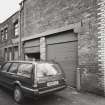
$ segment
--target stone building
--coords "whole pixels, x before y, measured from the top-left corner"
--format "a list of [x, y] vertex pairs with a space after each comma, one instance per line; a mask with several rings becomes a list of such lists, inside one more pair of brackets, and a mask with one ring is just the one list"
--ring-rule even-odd
[[11, 60], [20, 58], [17, 56], [19, 56], [18, 52], [19, 40], [19, 11], [18, 11], [6, 20], [0, 24], [0, 58], [4, 60]]
[[[100, 42], [98, 33], [99, 31], [97, 27], [99, 27], [97, 18], [98, 19], [99, 18], [98, 13], [98, 8], [100, 8], [100, 5], [104, 5], [104, 4], [100, 2], [104, 2], [104, 0], [23, 0], [23, 2], [21, 2], [21, 32], [22, 40], [21, 38], [23, 48], [22, 51], [24, 55], [23, 58], [26, 59], [31, 59], [36, 58], [34, 59], [48, 60], [52, 60], [59, 63], [65, 72], [67, 79], [67, 83], [71, 86], [76, 87], [77, 78], [76, 73], [77, 75], [77, 68], [80, 68], [81, 78], [81, 88], [83, 88], [89, 90], [93, 90], [97, 89], [100, 90], [104, 90], [103, 66], [100, 58], [100, 62], [99, 64], [99, 59], [98, 52], [102, 50], [102, 49], [97, 48], [101, 46]], [[93, 78], [93, 83], [89, 82], [92, 80], [86, 81], [87, 76], [89, 76]], [[102, 45], [104, 45], [103, 42]], [[101, 67], [100, 65], [101, 62]]]
[[[29, 59], [35, 59], [46, 60], [50, 61], [51, 60], [56, 62], [60, 64], [61, 67], [64, 71], [66, 75], [67, 81], [67, 83], [71, 86], [75, 87], [78, 83], [79, 78], [80, 78], [80, 82], [81, 89], [87, 90], [90, 91], [98, 90], [103, 93], [105, 92], [105, 63], [104, 65], [105, 59], [105, 43], [104, 45], [105, 37], [104, 33], [105, 31], [105, 24], [104, 26], [105, 20], [104, 21], [105, 15], [105, 1], [103, 0], [24, 0], [20, 3], [21, 7], [20, 14], [19, 13], [20, 19], [20, 32], [21, 34], [19, 47], [20, 47], [21, 58], [26, 60]], [[8, 52], [10, 47], [6, 45], [2, 44], [0, 44], [1, 48], [2, 49], [6, 50], [4, 46], [7, 46], [8, 50], [7, 53]], [[12, 40], [8, 40], [9, 45]], [[1, 37], [2, 35], [2, 28], [1, 30]], [[78, 75], [79, 72], [80, 76], [80, 77]]]

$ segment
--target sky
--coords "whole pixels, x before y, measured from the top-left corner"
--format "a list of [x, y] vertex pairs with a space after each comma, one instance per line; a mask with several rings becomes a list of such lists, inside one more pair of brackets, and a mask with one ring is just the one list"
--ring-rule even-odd
[[22, 0], [0, 0], [0, 23], [1, 23], [11, 16], [12, 15], [18, 10], [19, 10], [20, 7], [19, 4]]

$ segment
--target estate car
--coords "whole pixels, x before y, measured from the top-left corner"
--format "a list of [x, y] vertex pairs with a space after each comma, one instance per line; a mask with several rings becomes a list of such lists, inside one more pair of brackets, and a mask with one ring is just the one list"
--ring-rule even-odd
[[45, 94], [50, 93], [64, 89], [66, 86], [65, 78], [64, 73], [60, 67], [57, 63], [48, 62], [36, 61], [7, 61], [9, 62], [5, 62], [0, 69], [0, 85], [2, 85], [12, 90], [13, 92], [13, 96], [15, 101], [19, 103], [23, 101], [24, 97], [27, 96], [36, 97]]

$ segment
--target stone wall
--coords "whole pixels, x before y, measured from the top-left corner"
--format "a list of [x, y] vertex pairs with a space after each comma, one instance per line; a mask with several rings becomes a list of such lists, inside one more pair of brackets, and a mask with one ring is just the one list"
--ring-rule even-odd
[[99, 64], [98, 62], [99, 68], [99, 69], [101, 76], [100, 80], [100, 84], [104, 89], [104, 94], [105, 92], [105, 1], [103, 0], [97, 0], [97, 19], [98, 31], [97, 35], [98, 37], [98, 60]]
[[[95, 73], [96, 77], [96, 80], [94, 77], [94, 81], [99, 81], [97, 82], [96, 82], [98, 90], [99, 89], [103, 89], [102, 85], [102, 79], [103, 81], [102, 74], [101, 76], [99, 71], [98, 62], [98, 37], [97, 32], [98, 34], [97, 26], [98, 28], [97, 19], [97, 0], [25, 0], [22, 12], [22, 20], [23, 18], [22, 24], [23, 24], [22, 28], [24, 32], [23, 33], [23, 37], [27, 37], [35, 35], [52, 30], [71, 25], [72, 24], [80, 23], [80, 24], [77, 28], [76, 32], [78, 35], [78, 67], [80, 67], [80, 69], [82, 72], [84, 67], [88, 71], [86, 72], [91, 73], [90, 71], [94, 71], [94, 67], [95, 69], [94, 75]], [[83, 81], [86, 79], [82, 78]], [[86, 85], [89, 86], [89, 85], [90, 84]], [[99, 74], [97, 74], [98, 72]]]
[[42, 60], [46, 60], [46, 42], [45, 37], [41, 37], [40, 40], [40, 59]]
[[95, 13], [96, 7], [96, 0], [57, 0], [26, 0], [24, 3], [24, 18], [22, 22], [24, 22], [24, 27], [23, 25], [24, 33], [24, 37], [28, 37], [29, 36], [34, 35], [45, 32], [49, 30], [53, 30], [62, 27], [72, 24], [80, 22], [81, 24], [79, 31], [77, 32], [78, 34], [78, 51], [79, 61], [79, 65], [91, 63], [92, 64], [97, 63], [97, 53], [96, 55], [97, 49], [97, 34], [96, 15], [96, 11]]
[[[18, 37], [15, 37], [14, 34], [14, 23], [18, 20], [19, 16], [19, 11], [18, 11], [15, 13], [3, 22], [0, 24], [0, 57], [4, 59], [5, 58], [4, 55], [5, 51], [4, 53], [4, 48], [8, 48], [16, 45], [17, 47], [18, 43]], [[3, 41], [1, 41], [1, 30], [5, 30], [3, 29], [7, 28], [7, 39]], [[14, 40], [15, 41], [12, 40], [13, 38]]]
[[[1, 23], [1, 25], [0, 25], [0, 30], [4, 29], [6, 26], [8, 30], [8, 39], [4, 41], [3, 42], [0, 40], [0, 47], [3, 47], [3, 46], [5, 47], [6, 46], [10, 45], [12, 43], [11, 40], [12, 38], [14, 38], [14, 24], [16, 22], [16, 20], [18, 20], [19, 17], [19, 12], [17, 11], [16, 13], [9, 17], [8, 19]], [[1, 36], [1, 32], [0, 32], [0, 36]], [[1, 39], [1, 38], [0, 39]]]

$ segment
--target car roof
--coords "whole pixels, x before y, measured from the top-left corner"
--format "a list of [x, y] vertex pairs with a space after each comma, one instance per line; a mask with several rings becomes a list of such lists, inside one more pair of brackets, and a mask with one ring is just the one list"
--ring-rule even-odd
[[12, 62], [24, 63], [31, 63], [35, 64], [40, 63], [44, 63], [55, 64], [57, 62], [49, 61], [35, 61], [23, 60], [15, 60], [11, 61], [6, 61], [4, 62], [9, 62], [14, 63]]
[[18, 60], [15, 60], [11, 61], [6, 61], [4, 62], [16, 63], [36, 63], [36, 61], [28, 61]]

